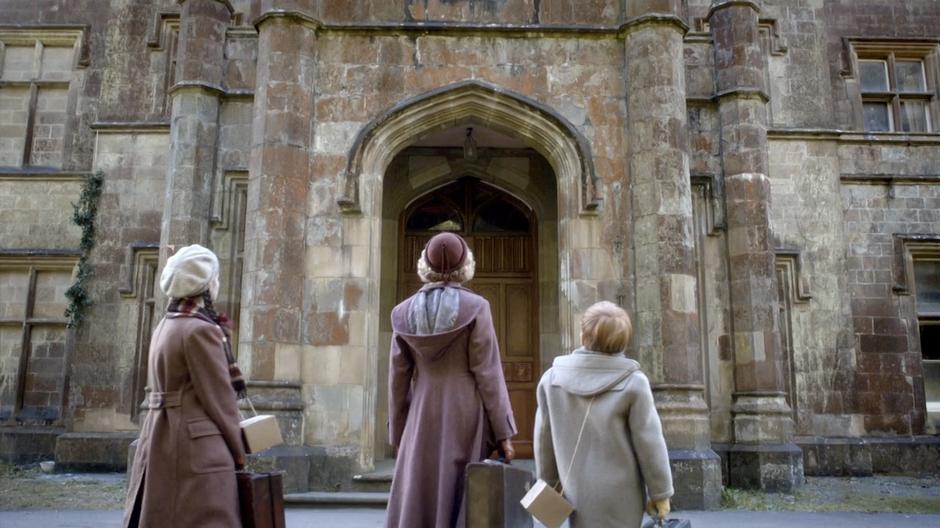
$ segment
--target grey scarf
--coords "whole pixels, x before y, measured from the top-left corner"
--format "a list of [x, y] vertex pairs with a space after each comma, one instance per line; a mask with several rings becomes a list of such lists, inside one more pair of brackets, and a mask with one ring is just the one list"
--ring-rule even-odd
[[459, 311], [459, 290], [441, 283], [432, 283], [417, 293], [411, 303], [409, 313], [409, 322], [417, 335], [427, 335], [445, 332], [453, 328]]

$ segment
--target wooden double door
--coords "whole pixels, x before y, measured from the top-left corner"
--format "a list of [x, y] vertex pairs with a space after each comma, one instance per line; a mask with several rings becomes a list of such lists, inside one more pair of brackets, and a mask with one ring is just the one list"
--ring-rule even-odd
[[468, 176], [422, 197], [405, 210], [400, 221], [400, 250], [398, 296], [401, 301], [422, 286], [416, 272], [416, 263], [424, 246], [431, 237], [442, 231], [451, 231], [463, 236], [473, 251], [476, 262], [475, 277], [466, 286], [488, 300], [490, 304], [504, 372], [519, 433], [513, 440], [519, 458], [532, 458], [532, 437], [536, 407], [536, 386], [540, 376], [539, 350], [536, 223], [534, 212], [518, 200], [495, 187]]

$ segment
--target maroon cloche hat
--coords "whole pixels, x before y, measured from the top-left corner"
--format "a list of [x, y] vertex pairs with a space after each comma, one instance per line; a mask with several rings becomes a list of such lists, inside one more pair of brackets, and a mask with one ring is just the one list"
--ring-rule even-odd
[[464, 263], [467, 257], [468, 249], [466, 242], [458, 235], [450, 232], [445, 232], [436, 235], [430, 239], [425, 247], [425, 259], [432, 270], [437, 273], [446, 274], [452, 273], [460, 268]]

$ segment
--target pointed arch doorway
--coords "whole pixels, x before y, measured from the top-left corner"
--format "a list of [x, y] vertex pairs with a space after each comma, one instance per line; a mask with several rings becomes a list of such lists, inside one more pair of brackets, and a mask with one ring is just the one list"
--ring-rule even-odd
[[399, 223], [398, 301], [407, 298], [421, 286], [416, 269], [416, 263], [424, 246], [431, 237], [442, 231], [454, 232], [463, 236], [474, 253], [476, 268], [475, 277], [467, 286], [490, 302], [504, 372], [519, 433], [513, 440], [519, 458], [533, 457], [532, 436], [536, 406], [535, 391], [540, 372], [537, 236], [538, 219], [534, 210], [505, 191], [472, 177], [465, 177], [426, 193], [414, 201], [402, 212]]

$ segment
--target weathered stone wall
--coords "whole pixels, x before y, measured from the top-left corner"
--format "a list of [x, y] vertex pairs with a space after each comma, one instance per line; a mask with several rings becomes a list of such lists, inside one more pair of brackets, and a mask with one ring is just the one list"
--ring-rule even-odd
[[888, 40], [897, 39], [936, 38], [940, 24], [940, 11], [933, 0], [908, 0], [904, 2], [883, 3], [876, 0], [827, 0], [816, 17], [825, 21], [827, 50], [824, 56], [828, 60], [830, 85], [833, 96], [835, 128], [854, 130], [862, 128], [862, 124], [856, 120], [857, 91], [853, 93], [850, 88], [850, 80], [842, 73], [849, 68], [847, 52], [843, 37], [876, 37]]
[[70, 387], [70, 403], [76, 411], [71, 426], [78, 431], [103, 431], [131, 429], [137, 427], [129, 421], [132, 407], [139, 404], [130, 393], [137, 343], [138, 316], [135, 298], [125, 298], [119, 289], [133, 285], [131, 244], [154, 243], [159, 239], [159, 229], [163, 208], [164, 185], [168, 150], [167, 137], [164, 133], [121, 133], [99, 133], [94, 169], [102, 171], [105, 177], [96, 226], [96, 244], [90, 256], [91, 269], [94, 279], [90, 284], [89, 293], [94, 302], [87, 313], [88, 319], [77, 332]]
[[[0, 267], [0, 319], [21, 323], [0, 325], [0, 422], [14, 421], [29, 425], [50, 425], [60, 421], [64, 412], [64, 373], [66, 369], [66, 349], [67, 333], [62, 315], [66, 305], [64, 293], [71, 283], [73, 259], [54, 266], [44, 266], [40, 259], [23, 258], [19, 262], [3, 254]], [[21, 360], [25, 353], [30, 361], [24, 365]]]
[[919, 344], [916, 338], [917, 319], [912, 297], [895, 292], [897, 267], [905, 256], [894, 235], [939, 233], [940, 228], [937, 197], [940, 192], [935, 185], [913, 183], [919, 178], [933, 178], [940, 151], [932, 142], [916, 146], [889, 140], [882, 144], [859, 141], [855, 135], [828, 138], [791, 138], [772, 142], [770, 150], [774, 196], [774, 232], [778, 248], [798, 250], [801, 264], [798, 276], [810, 298], [792, 305], [792, 366], [795, 379], [798, 434], [810, 436], [854, 436], [896, 434], [906, 435], [924, 433], [924, 397]]
[[[764, 0], [761, 17], [767, 21], [762, 34], [764, 56], [768, 66], [766, 79], [768, 92], [771, 98], [769, 107], [770, 125], [774, 127], [797, 127], [830, 128], [833, 123], [833, 102], [844, 97], [843, 93], [830, 90], [831, 64], [838, 62], [839, 54], [833, 55], [827, 44], [834, 36], [830, 25], [834, 17], [827, 12], [827, 6], [830, 2], [807, 0]], [[841, 10], [836, 16], [842, 16]]]
[[[163, 116], [162, 99], [164, 70], [151, 65], [152, 61], [164, 60], [163, 54], [150, 52], [147, 41], [157, 12], [175, 9], [174, 0], [142, 0], [105, 2], [81, 0], [68, 3], [67, 8], [57, 0], [4, 2], [2, 24], [30, 28], [81, 27], [84, 33], [80, 57], [66, 58], [63, 50], [58, 58], [58, 66], [77, 65], [77, 75], [71, 85], [68, 124], [62, 132], [62, 153], [52, 158], [56, 165], [67, 170], [88, 170], [92, 163], [95, 135], [90, 125], [98, 121], [160, 120]], [[62, 124], [57, 117], [49, 126], [55, 129], [48, 131], [57, 139]], [[59, 112], [63, 104], [50, 102], [49, 108]]]
[[530, 0], [365, 0], [320, 1], [318, 15], [325, 22], [338, 23], [361, 22], [443, 22], [525, 24], [552, 24], [615, 25], [623, 18], [623, 0], [544, 0], [534, 2]]
[[[328, 428], [311, 428], [308, 443], [314, 445], [352, 445], [362, 426], [370, 429], [377, 406], [361, 398], [376, 391], [366, 380], [386, 375], [372, 354], [385, 355], [381, 340], [375, 351], [364, 350], [363, 333], [373, 332], [387, 315], [372, 311], [379, 301], [378, 284], [371, 282], [381, 265], [375, 242], [381, 231], [375, 220], [384, 214], [374, 196], [390, 177], [362, 183], [363, 216], [335, 219], [338, 184], [356, 135], [377, 115], [404, 100], [467, 79], [477, 79], [527, 96], [558, 111], [590, 143], [596, 172], [603, 188], [625, 179], [623, 160], [623, 99], [622, 44], [615, 39], [582, 40], [560, 36], [523, 39], [505, 35], [366, 35], [326, 30], [319, 37], [313, 183], [307, 214], [312, 218], [326, 213], [327, 225], [308, 223], [307, 300], [315, 299], [316, 318], [324, 323], [309, 335], [318, 337], [303, 349], [303, 364], [329, 364], [332, 355], [350, 364], [331, 375], [327, 369], [301, 369], [304, 383], [310, 388], [307, 417], [313, 423], [329, 423]], [[573, 219], [559, 239], [570, 236], [572, 252], [561, 279], [571, 286], [561, 288], [572, 311], [562, 311], [564, 321], [576, 321], [579, 313], [595, 299], [623, 296], [609, 249], [613, 238], [622, 235], [621, 208], [617, 197], [604, 205], [619, 211], [616, 217], [604, 212], [597, 218]], [[330, 284], [352, 280], [355, 292], [366, 290], [361, 298], [324, 294], [337, 288]], [[559, 194], [559, 211], [573, 211], [580, 207], [577, 193]], [[591, 230], [600, 242], [579, 236], [581, 223], [594, 225]], [[572, 341], [571, 322], [559, 340], [567, 347]], [[377, 419], [375, 429], [385, 429]], [[357, 311], [366, 316], [361, 324]]]
[[[599, 298], [619, 300], [635, 313], [633, 275], [635, 240], [651, 233], [632, 225], [634, 203], [652, 204], [633, 192], [629, 159], [627, 97], [650, 75], [629, 75], [624, 31], [616, 31], [642, 5], [688, 12], [689, 31], [669, 53], [684, 57], [686, 114], [663, 116], [689, 125], [670, 139], [682, 150], [688, 133], [688, 170], [692, 178], [697, 275], [700, 326], [713, 443], [734, 443], [735, 352], [732, 297], [742, 291], [730, 282], [724, 178], [733, 151], [731, 121], [769, 127], [770, 145], [753, 151], [757, 174], [767, 162], [772, 246], [794, 262], [787, 310], [789, 398], [799, 436], [852, 436], [923, 433], [923, 387], [913, 299], [893, 290], [899, 252], [895, 234], [940, 234], [940, 193], [936, 184], [940, 145], [933, 137], [866, 136], [834, 130], [859, 130], [845, 38], [853, 37], [938, 37], [940, 11], [933, 0], [910, 0], [888, 4], [874, 0], [762, 0], [755, 34], [748, 29], [747, 78], [731, 84], [715, 70], [741, 67], [716, 60], [715, 34], [728, 60], [742, 34], [723, 32], [748, 18], [739, 15], [722, 31], [708, 21], [712, 0], [641, 2], [622, 0], [361, 0], [289, 2], [321, 25], [298, 19], [262, 22], [271, 34], [262, 38], [253, 24], [269, 1], [235, 0], [232, 16], [212, 2], [189, 0], [199, 17], [214, 9], [213, 31], [201, 35], [199, 21], [181, 39], [178, 1], [113, 0], [109, 2], [39, 0], [4, 2], [0, 25], [83, 31], [78, 46], [48, 45], [38, 57], [29, 45], [7, 45], [0, 80], [23, 82], [0, 89], [0, 249], [75, 250], [79, 234], [70, 217], [82, 174], [99, 168], [106, 174], [90, 288], [95, 304], [75, 337], [67, 425], [79, 431], [131, 430], [144, 284], [156, 270], [151, 257], [165, 219], [195, 219], [176, 243], [197, 235], [221, 255], [223, 273], [222, 309], [243, 315], [241, 361], [253, 378], [302, 385], [307, 423], [303, 443], [369, 463], [358, 449], [383, 446], [383, 400], [390, 292], [398, 202], [449, 175], [399, 159], [362, 177], [358, 212], [339, 207], [355, 139], [378, 115], [406, 101], [469, 79], [528, 98], [515, 110], [555, 112], [585, 140], [603, 202], [597, 213], [583, 209], [584, 198], [561, 166], [554, 166], [556, 214], [540, 226], [540, 234], [543, 366], [577, 340], [576, 323], [584, 308]], [[164, 214], [168, 162], [191, 172], [201, 194], [198, 203]], [[719, 106], [717, 81], [725, 88], [766, 90], [769, 103]], [[71, 82], [37, 85], [30, 155], [22, 169], [32, 80]], [[24, 295], [20, 274], [0, 279], [0, 290], [17, 299]], [[10, 379], [13, 336], [0, 343], [2, 374]], [[646, 366], [658, 382], [672, 357], [650, 356]], [[54, 330], [37, 357], [53, 359], [63, 339]], [[65, 279], [56, 271], [55, 287], [42, 289], [58, 311]], [[204, 65], [195, 49], [209, 42], [220, 59]], [[211, 84], [169, 94], [176, 81], [207, 81]], [[521, 186], [520, 175], [503, 166], [506, 187]], [[490, 124], [505, 132], [532, 133], [497, 120]], [[639, 321], [637, 337], [649, 336], [654, 321]], [[197, 165], [168, 156], [196, 152]], [[178, 109], [174, 129], [168, 126], [176, 96]], [[660, 292], [647, 289], [644, 302]]]
[[70, 249], [78, 246], [80, 235], [79, 227], [72, 222], [72, 203], [76, 202], [80, 192], [81, 181], [74, 179], [63, 181], [32, 176], [25, 176], [21, 178], [0, 178], [0, 248], [29, 248]]
[[842, 192], [846, 221], [847, 247], [847, 282], [852, 294], [853, 326], [858, 342], [858, 356], [855, 381], [856, 411], [863, 415], [865, 430], [870, 434], [919, 434], [924, 432], [924, 395], [920, 345], [917, 339], [917, 322], [914, 301], [910, 295], [900, 296], [893, 291], [896, 248], [894, 234], [940, 234], [940, 187], [929, 185], [846, 185]]
[[853, 411], [855, 399], [853, 377], [856, 361], [856, 353], [851, 328], [845, 270], [845, 239], [841, 197], [840, 167], [837, 144], [833, 141], [783, 141], [770, 142], [771, 181], [773, 193], [773, 228], [776, 248], [798, 252], [799, 269], [794, 271], [795, 287], [804, 286], [811, 298], [791, 302], [790, 368], [795, 384], [795, 394], [790, 394], [791, 405], [794, 409], [798, 435], [857, 436], [865, 433], [859, 418]]
[[[846, 269], [847, 285], [852, 296], [853, 328], [857, 338], [858, 354], [856, 376], [857, 412], [863, 415], [866, 432], [873, 434], [918, 434], [924, 432], [924, 395], [920, 345], [917, 337], [917, 322], [914, 301], [908, 292], [896, 292], [898, 267], [905, 257], [903, 246], [897, 243], [897, 237], [912, 234], [937, 235], [940, 231], [940, 187], [928, 184], [916, 185], [917, 178], [935, 179], [940, 156], [940, 148], [934, 143], [916, 146], [896, 142], [877, 146], [855, 143], [839, 146], [839, 156], [843, 172], [857, 183], [844, 183], [842, 193], [847, 238]], [[896, 183], [867, 182], [862, 175], [890, 176], [901, 180]]]

